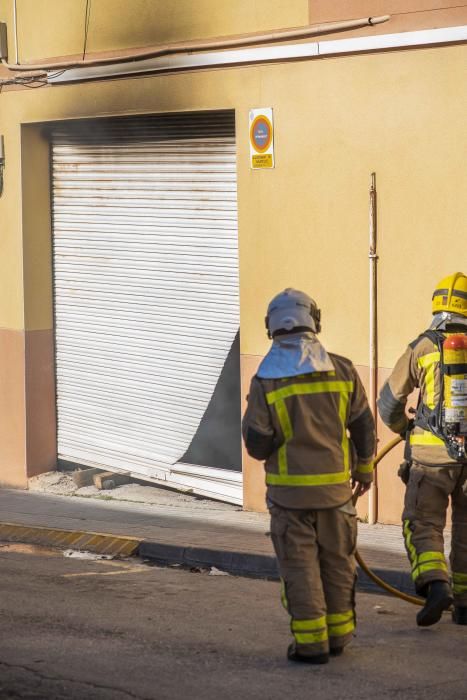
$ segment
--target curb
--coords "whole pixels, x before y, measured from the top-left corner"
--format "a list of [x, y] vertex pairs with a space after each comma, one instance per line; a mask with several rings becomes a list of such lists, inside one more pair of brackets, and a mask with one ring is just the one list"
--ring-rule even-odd
[[101, 533], [81, 531], [73, 531], [35, 526], [27, 526], [9, 523], [0, 523], [0, 541], [5, 542], [31, 544], [59, 548], [67, 548], [92, 552], [98, 554], [114, 556], [130, 556], [136, 553], [141, 541], [140, 539], [130, 537], [113, 535], [106, 533]]
[[138, 556], [163, 564], [178, 564], [189, 567], [197, 566], [202, 567], [215, 567], [233, 575], [273, 580], [279, 580], [279, 575], [275, 558], [271, 556], [224, 550], [218, 550], [194, 547], [187, 547], [170, 545], [149, 541], [142, 541], [138, 549]]
[[[189, 567], [215, 567], [233, 575], [277, 581], [280, 579], [275, 557], [241, 552], [169, 545], [148, 541], [142, 541], [137, 552], [140, 557], [162, 564], [178, 564]], [[374, 573], [392, 586], [406, 593], [413, 594], [413, 584], [409, 573], [390, 569], [374, 569]], [[357, 565], [357, 589], [364, 592], [389, 595], [368, 578], [362, 570]]]
[[[406, 594], [415, 595], [415, 591], [412, 579], [410, 573], [392, 569], [384, 569], [374, 568], [373, 572], [391, 586]], [[391, 596], [391, 594], [382, 589], [367, 576], [361, 568], [357, 565], [358, 580], [357, 585], [357, 589], [364, 592]]]
[[[0, 542], [18, 542], [60, 548], [67, 548], [115, 556], [130, 556], [135, 555], [159, 564], [168, 565], [176, 564], [187, 567], [215, 567], [232, 575], [274, 581], [279, 581], [279, 574], [275, 557], [245, 552], [181, 546], [104, 533], [65, 530], [8, 523], [0, 523]], [[413, 584], [409, 572], [390, 569], [373, 569], [375, 573], [389, 584], [405, 593], [413, 593]], [[357, 567], [358, 578], [357, 589], [364, 592], [390, 595], [383, 591]]]

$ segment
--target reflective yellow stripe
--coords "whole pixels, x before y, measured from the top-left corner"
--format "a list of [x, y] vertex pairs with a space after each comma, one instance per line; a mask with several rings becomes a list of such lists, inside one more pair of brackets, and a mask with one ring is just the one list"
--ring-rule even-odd
[[288, 602], [286, 592], [286, 588], [284, 579], [280, 578], [280, 582], [281, 586], [280, 590], [281, 598], [281, 602], [286, 611], [287, 609], [288, 611]]
[[313, 631], [320, 630], [326, 627], [326, 618], [327, 617], [323, 616], [315, 619], [307, 619], [303, 620], [297, 619], [292, 619], [291, 624], [292, 631]]
[[425, 563], [431, 561], [441, 561], [445, 563], [445, 557], [443, 553], [438, 551], [426, 551], [418, 555], [418, 563]]
[[266, 484], [271, 485], [296, 486], [328, 485], [344, 483], [349, 480], [349, 474], [345, 471], [335, 473], [307, 475], [273, 474], [268, 472], [266, 475]]
[[[267, 393], [266, 397], [269, 405], [275, 405], [278, 418], [285, 440], [278, 451], [278, 474], [266, 472], [266, 485], [297, 486], [305, 486], [328, 485], [344, 483], [350, 479], [350, 456], [349, 441], [346, 430], [347, 411], [349, 398], [349, 391], [353, 391], [353, 382], [344, 382], [331, 381], [292, 385]], [[326, 392], [330, 393], [339, 392], [339, 416], [342, 426], [342, 438], [341, 445], [343, 453], [344, 470], [339, 472], [332, 472], [328, 474], [308, 474], [292, 475], [288, 474], [287, 444], [293, 437], [293, 429], [284, 399], [292, 396]]]
[[429, 431], [424, 431], [423, 434], [417, 433], [410, 435], [410, 445], [444, 445], [444, 441], [434, 435]]
[[282, 430], [286, 441], [290, 440], [293, 436], [293, 430], [290, 421], [289, 415], [284, 401], [279, 399], [276, 403], [275, 407]]
[[431, 366], [435, 363], [440, 361], [440, 351], [434, 351], [434, 352], [421, 356], [417, 361], [418, 366], [425, 369]]
[[412, 542], [412, 533], [410, 529], [410, 522], [407, 518], [405, 521], [404, 519], [403, 531], [405, 542], [413, 568], [417, 565], [417, 555], [416, 550]]
[[408, 519], [404, 521], [403, 531], [406, 545], [412, 565], [412, 579], [415, 581], [421, 574], [436, 570], [448, 571], [444, 554], [440, 552], [430, 551], [421, 552], [418, 556], [412, 541], [412, 533], [410, 529], [410, 522]]
[[297, 384], [293, 384], [283, 388], [267, 393], [266, 398], [269, 405], [273, 404], [279, 400], [283, 400], [292, 396], [320, 393], [352, 393], [354, 386], [353, 381], [329, 381], [325, 382], [320, 382]]
[[435, 364], [440, 362], [440, 352], [436, 351], [423, 356], [418, 359], [417, 363], [419, 367], [425, 369], [426, 371], [424, 386], [426, 393], [426, 398], [425, 402], [429, 409], [433, 409], [435, 406]]
[[467, 593], [467, 573], [457, 573], [453, 572], [453, 592], [458, 595], [462, 594]]
[[425, 402], [429, 409], [433, 409], [435, 406], [435, 365], [431, 365], [426, 371], [424, 387], [426, 394], [426, 400]]
[[447, 573], [448, 569], [446, 564], [442, 562], [431, 563], [421, 564], [416, 567], [412, 573], [412, 579], [415, 581], [421, 574], [436, 570], [437, 571], [441, 570]]
[[279, 474], [283, 475], [287, 475], [287, 443], [293, 436], [293, 431], [286, 405], [283, 399], [280, 399], [276, 402], [275, 407], [280, 425], [285, 439], [285, 441], [278, 450], [278, 458]]
[[329, 614], [325, 617], [328, 625], [333, 625], [345, 623], [354, 620], [354, 614], [353, 609], [344, 613], [339, 613]]
[[329, 636], [334, 637], [344, 636], [352, 632], [355, 628], [355, 624], [353, 620], [352, 620], [344, 624], [337, 625], [333, 625], [329, 627]]
[[354, 612], [351, 610], [344, 613], [331, 614], [327, 615], [328, 632], [330, 637], [335, 637], [344, 636], [352, 632], [355, 628]]
[[368, 464], [366, 464], [358, 463], [356, 467], [356, 472], [358, 472], [364, 474], [373, 473], [374, 469], [374, 463], [372, 462]]
[[350, 477], [350, 456], [349, 441], [346, 428], [347, 412], [349, 397], [349, 393], [344, 391], [340, 394], [339, 407], [339, 416], [341, 421], [342, 431], [342, 440], [341, 444], [344, 460], [344, 473], [346, 477]]
[[283, 479], [287, 474], [287, 461], [286, 446], [286, 442], [278, 449], [278, 461], [279, 473]]
[[419, 554], [416, 558], [412, 571], [412, 579], [415, 580], [420, 574], [435, 570], [449, 571], [448, 570], [444, 554], [438, 551], [426, 551]]
[[309, 633], [295, 633], [294, 636], [295, 639], [298, 644], [310, 644], [323, 642], [328, 640], [328, 633], [327, 628], [319, 632]]

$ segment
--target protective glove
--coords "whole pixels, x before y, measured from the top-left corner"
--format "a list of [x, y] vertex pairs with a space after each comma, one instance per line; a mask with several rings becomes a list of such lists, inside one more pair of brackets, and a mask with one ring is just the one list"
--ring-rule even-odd
[[400, 436], [404, 439], [406, 439], [407, 433], [411, 432], [413, 429], [415, 425], [415, 420], [413, 419], [409, 419], [406, 427], [400, 434]]

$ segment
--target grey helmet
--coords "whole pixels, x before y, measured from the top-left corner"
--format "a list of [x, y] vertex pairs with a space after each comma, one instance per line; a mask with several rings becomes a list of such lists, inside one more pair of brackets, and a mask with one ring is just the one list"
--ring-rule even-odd
[[321, 329], [321, 313], [313, 299], [303, 292], [292, 288], [286, 288], [285, 290], [274, 297], [268, 306], [265, 324], [268, 331], [268, 336], [272, 337], [276, 334], [288, 333], [296, 331], [297, 332], [309, 330], [315, 333], [319, 333]]

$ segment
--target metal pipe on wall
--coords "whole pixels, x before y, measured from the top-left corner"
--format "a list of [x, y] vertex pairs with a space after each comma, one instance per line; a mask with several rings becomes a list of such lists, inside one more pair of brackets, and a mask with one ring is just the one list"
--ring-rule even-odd
[[[371, 409], [375, 418], [375, 425], [377, 418], [377, 408], [376, 404], [378, 383], [378, 362], [377, 301], [377, 206], [376, 175], [373, 171], [371, 175], [369, 195], [369, 311], [369, 399]], [[376, 523], [377, 519], [378, 494], [377, 477], [375, 472], [374, 481], [369, 491], [368, 519], [370, 524]]]
[[12, 71], [51, 70], [65, 70], [74, 68], [110, 65], [118, 63], [129, 62], [169, 55], [184, 53], [189, 53], [245, 47], [304, 39], [315, 36], [348, 31], [387, 22], [390, 18], [389, 14], [383, 16], [371, 17], [312, 25], [296, 29], [283, 29], [259, 33], [247, 34], [239, 36], [228, 36], [217, 39], [210, 39], [171, 43], [144, 49], [124, 55], [83, 60], [59, 61], [30, 64], [14, 65], [2, 60], [3, 66]]
[[13, 7], [13, 17], [14, 29], [15, 51], [15, 64], [19, 64], [18, 43], [17, 20], [17, 0], [14, 0]]

